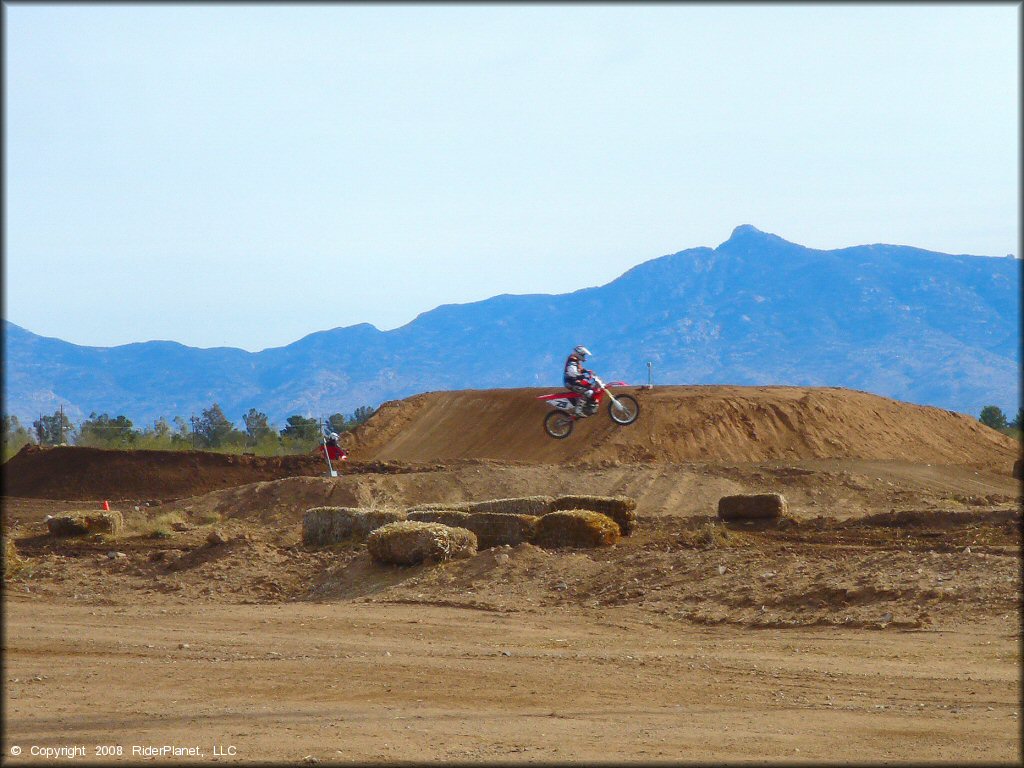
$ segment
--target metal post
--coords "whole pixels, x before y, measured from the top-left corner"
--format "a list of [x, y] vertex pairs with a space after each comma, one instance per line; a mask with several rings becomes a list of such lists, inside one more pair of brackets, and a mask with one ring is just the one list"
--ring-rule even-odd
[[653, 388], [652, 379], [652, 362], [648, 360], [647, 364], [649, 377], [648, 375], [648, 388]]

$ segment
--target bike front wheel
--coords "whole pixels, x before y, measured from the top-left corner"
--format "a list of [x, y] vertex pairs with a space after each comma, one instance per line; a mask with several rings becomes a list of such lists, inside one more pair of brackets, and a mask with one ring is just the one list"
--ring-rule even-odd
[[557, 439], [564, 439], [570, 435], [574, 426], [574, 419], [563, 412], [559, 411], [553, 411], [545, 417], [544, 424], [545, 430], [550, 437]]
[[635, 422], [639, 415], [639, 405], [635, 398], [629, 395], [618, 395], [609, 405], [609, 413], [611, 420], [620, 425], [627, 425]]

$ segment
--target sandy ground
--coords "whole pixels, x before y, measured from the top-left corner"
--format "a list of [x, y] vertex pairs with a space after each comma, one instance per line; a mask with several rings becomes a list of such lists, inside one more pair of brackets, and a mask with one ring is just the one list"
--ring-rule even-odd
[[611, 761], [1012, 762], [1020, 759], [1017, 621], [1010, 617], [945, 630], [857, 631], [815, 628], [760, 630], [696, 626], [655, 617], [628, 607], [603, 611], [531, 610], [507, 614], [453, 607], [349, 602], [265, 605], [55, 605], [26, 593], [7, 595], [4, 755], [21, 745], [25, 761], [31, 748], [83, 746], [92, 760], [98, 745], [120, 745], [127, 760], [136, 746], [198, 747], [197, 761], [450, 762]]

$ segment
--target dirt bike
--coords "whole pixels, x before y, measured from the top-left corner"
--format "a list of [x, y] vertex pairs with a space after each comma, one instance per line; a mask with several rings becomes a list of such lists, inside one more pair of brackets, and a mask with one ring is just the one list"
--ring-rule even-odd
[[627, 386], [625, 382], [612, 382], [605, 384], [597, 375], [591, 374], [594, 384], [595, 393], [592, 400], [580, 415], [576, 413], [577, 401], [584, 396], [575, 392], [563, 392], [538, 396], [538, 398], [557, 410], [548, 413], [544, 420], [544, 428], [548, 435], [557, 439], [564, 439], [570, 435], [577, 420], [595, 414], [598, 410], [605, 393], [610, 400], [608, 412], [612, 421], [620, 425], [632, 424], [639, 416], [639, 405], [635, 398], [629, 395], [614, 396], [607, 387], [616, 386]]

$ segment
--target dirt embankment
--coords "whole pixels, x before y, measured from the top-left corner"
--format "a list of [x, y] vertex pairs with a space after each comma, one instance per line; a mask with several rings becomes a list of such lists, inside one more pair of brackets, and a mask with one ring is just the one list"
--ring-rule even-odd
[[1016, 442], [963, 414], [901, 402], [862, 392], [835, 388], [708, 386], [626, 388], [642, 405], [639, 421], [624, 428], [612, 423], [605, 410], [581, 423], [567, 440], [553, 440], [545, 434], [541, 422], [550, 408], [535, 398], [552, 390], [534, 389], [480, 390], [429, 393], [384, 404], [376, 415], [351, 437], [353, 455], [366, 459], [418, 462], [472, 458], [532, 463], [736, 461], [755, 462], [776, 460], [859, 459], [966, 465], [1010, 472], [1020, 450]]
[[[539, 466], [742, 462], [830, 460], [895, 461], [924, 464], [966, 466], [1009, 476], [1020, 449], [1016, 442], [964, 415], [847, 390], [791, 387], [693, 386], [632, 390], [642, 405], [639, 421], [625, 428], [613, 424], [604, 411], [579, 423], [570, 438], [556, 441], [545, 434], [541, 424], [548, 407], [535, 398], [546, 390], [522, 389], [428, 393], [385, 404], [371, 420], [347, 437], [352, 459], [337, 467], [341, 474], [398, 474], [476, 462], [496, 462]], [[298, 476], [324, 476], [326, 468], [319, 456], [256, 457], [199, 452], [121, 451], [73, 447], [39, 449], [29, 445], [3, 465], [3, 494], [12, 497], [62, 499], [163, 500], [196, 496], [222, 489]]]
[[220, 454], [196, 451], [155, 451], [143, 450], [125, 451], [78, 447], [42, 448], [27, 446], [2, 466], [4, 496], [63, 499], [162, 499], [203, 494], [221, 488], [291, 476], [323, 474], [326, 465], [315, 457], [301, 456], [267, 457]]
[[[292, 477], [326, 475], [326, 463], [318, 455], [301, 455], [274, 457], [222, 454], [198, 451], [111, 450], [80, 447], [62, 447], [42, 448], [27, 446], [2, 466], [4, 496], [11, 497], [74, 500], [164, 500], [196, 496], [222, 489]], [[355, 462], [335, 467], [346, 474], [387, 474], [409, 471], [409, 468], [386, 462]]]

